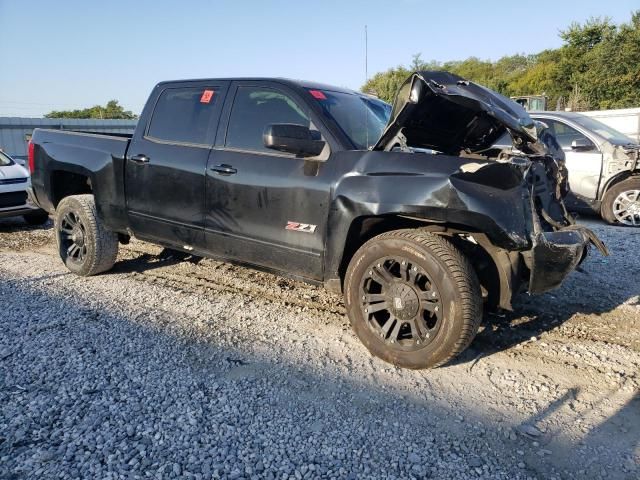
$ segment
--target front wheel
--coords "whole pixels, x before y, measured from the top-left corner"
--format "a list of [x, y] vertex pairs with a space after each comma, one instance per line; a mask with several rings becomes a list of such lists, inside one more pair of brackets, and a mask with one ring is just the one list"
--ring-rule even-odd
[[350, 322], [356, 334], [373, 355], [398, 366], [415, 369], [436, 367], [446, 363], [464, 350], [474, 338], [482, 318], [482, 301], [480, 285], [476, 273], [467, 258], [450, 242], [443, 237], [418, 230], [397, 230], [380, 235], [367, 242], [356, 252], [349, 265], [345, 280], [345, 301]]
[[630, 226], [640, 226], [640, 177], [631, 177], [615, 185], [608, 190], [603, 199], [601, 211], [603, 219], [609, 223]]
[[68, 269], [75, 274], [83, 276], [91, 276], [111, 269], [115, 262], [118, 251], [118, 238], [117, 234], [106, 229], [97, 215], [94, 196], [85, 194], [66, 197], [57, 206], [55, 214], [55, 232], [60, 257]]

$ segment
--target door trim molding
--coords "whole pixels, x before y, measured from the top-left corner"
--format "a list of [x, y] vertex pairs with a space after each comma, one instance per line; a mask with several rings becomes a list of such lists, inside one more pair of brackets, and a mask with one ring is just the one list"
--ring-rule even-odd
[[213, 234], [251, 242], [275, 248], [278, 248], [314, 257], [319, 258], [321, 257], [321, 253], [299, 248], [289, 246], [263, 240], [256, 239], [245, 236], [222, 231], [208, 228], [205, 227], [205, 233]]

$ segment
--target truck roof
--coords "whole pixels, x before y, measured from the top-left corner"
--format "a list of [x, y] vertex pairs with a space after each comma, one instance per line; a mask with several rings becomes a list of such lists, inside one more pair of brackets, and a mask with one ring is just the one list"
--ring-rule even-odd
[[188, 79], [176, 80], [171, 80], [159, 82], [158, 86], [169, 84], [194, 82], [219, 81], [246, 81], [257, 82], [268, 81], [281, 83], [295, 88], [316, 89], [350, 94], [365, 95], [364, 93], [341, 87], [315, 82], [300, 80], [278, 77], [217, 77], [213, 78]]

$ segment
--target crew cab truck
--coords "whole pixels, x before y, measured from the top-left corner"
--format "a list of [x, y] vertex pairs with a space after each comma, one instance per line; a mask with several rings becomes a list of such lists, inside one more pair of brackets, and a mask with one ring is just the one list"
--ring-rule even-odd
[[[509, 309], [513, 295], [524, 290], [537, 294], [555, 287], [583, 260], [590, 242], [605, 248], [590, 231], [573, 223], [563, 206], [562, 196], [566, 191], [566, 172], [551, 137], [540, 131], [519, 104], [447, 72], [415, 72], [404, 84], [393, 107], [361, 93], [319, 84], [268, 78], [212, 79], [162, 82], [153, 89], [133, 136], [35, 130], [30, 150], [34, 200], [55, 216], [55, 230], [60, 257], [70, 271], [85, 276], [108, 271], [115, 263], [119, 244], [132, 236], [189, 253], [217, 258], [319, 284], [344, 294], [346, 309], [356, 334], [374, 355], [402, 367], [423, 368], [442, 365], [466, 348], [477, 332], [485, 304]], [[476, 153], [489, 148], [507, 130], [522, 153], [491, 162]]]

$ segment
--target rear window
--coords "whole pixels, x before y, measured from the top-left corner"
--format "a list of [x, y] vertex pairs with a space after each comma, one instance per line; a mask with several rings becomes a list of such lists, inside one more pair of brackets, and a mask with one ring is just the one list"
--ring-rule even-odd
[[214, 119], [214, 107], [217, 102], [218, 95], [216, 87], [193, 87], [189, 88], [170, 88], [163, 91], [157, 101], [147, 132], [147, 136], [162, 140], [171, 142], [208, 145], [212, 143], [211, 123]]

